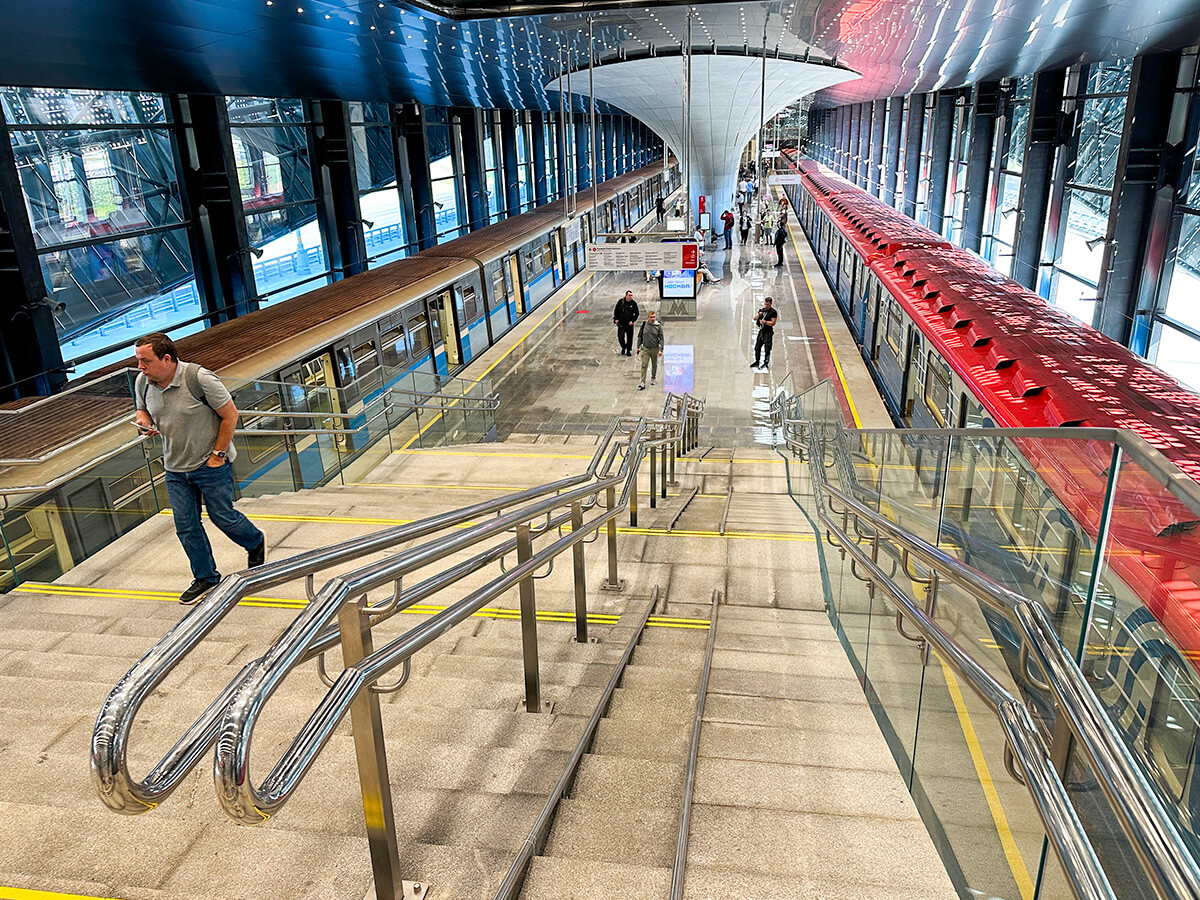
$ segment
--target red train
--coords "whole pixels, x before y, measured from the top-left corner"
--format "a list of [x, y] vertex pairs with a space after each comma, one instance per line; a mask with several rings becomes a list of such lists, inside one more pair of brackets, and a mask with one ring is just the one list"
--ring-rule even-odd
[[1200, 717], [1197, 669], [1200, 653], [1200, 504], [1183, 502], [1200, 480], [1200, 396], [1140, 357], [999, 273], [977, 256], [955, 246], [819, 164], [789, 153], [788, 160], [803, 182], [788, 188], [789, 197], [896, 424], [908, 427], [1094, 427], [1127, 429], [1138, 434], [1180, 470], [1170, 485], [1126, 454], [1119, 461], [1103, 575], [1093, 608], [1085, 609], [1095, 545], [1114, 456], [1111, 441], [999, 440], [967, 441], [972, 449], [955, 455], [959, 469], [948, 482], [942, 534], [965, 548], [981, 535], [1010, 549], [990, 560], [977, 552], [971, 562], [1024, 591], [1040, 592], [1067, 635], [1077, 638], [1081, 622], [1091, 617], [1083, 666], [1164, 789], [1180, 806], [1190, 834], [1198, 833], [1189, 811], [1200, 808], [1200, 778], [1195, 779]]

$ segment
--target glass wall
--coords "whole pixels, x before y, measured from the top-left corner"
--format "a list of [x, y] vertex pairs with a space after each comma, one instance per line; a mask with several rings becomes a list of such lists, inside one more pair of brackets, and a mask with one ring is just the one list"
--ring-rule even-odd
[[952, 128], [943, 234], [954, 243], [961, 245], [966, 196], [967, 168], [971, 131], [971, 102], [969, 93], [957, 96]]
[[407, 256], [410, 251], [404, 214], [397, 182], [395, 134], [388, 103], [353, 103], [349, 105], [352, 142], [359, 196], [360, 226], [363, 230], [369, 266], [376, 266]]
[[1006, 116], [997, 122], [996, 145], [999, 159], [998, 172], [997, 203], [991, 214], [991, 233], [984, 237], [983, 256], [1004, 275], [1011, 275], [1018, 216], [1022, 168], [1025, 155], [1033, 77], [1025, 76], [1020, 78], [1007, 80], [1001, 87], [1006, 103]]
[[533, 152], [532, 129], [529, 112], [521, 111], [516, 114], [515, 133], [520, 210], [524, 212], [533, 208], [537, 203], [532, 186], [534, 181], [533, 170]]
[[502, 157], [502, 142], [499, 110], [485, 110], [482, 115], [483, 119], [482, 142], [484, 158], [484, 177], [489, 223], [499, 222], [503, 217], [505, 192]]
[[[195, 285], [174, 149], [162, 95], [8, 86], [0, 90], [0, 107], [9, 126], [17, 170], [65, 362], [76, 364], [76, 375], [98, 367], [108, 357], [82, 362], [77, 361], [110, 348], [125, 355], [134, 338], [148, 331], [170, 328], [199, 316], [202, 309]], [[202, 322], [193, 322], [192, 331], [202, 327]]]
[[434, 208], [436, 239], [439, 243], [465, 234], [463, 196], [460, 127], [457, 123], [451, 123], [446, 109], [431, 107], [426, 110], [426, 137], [430, 160], [429, 166]]
[[260, 307], [304, 293], [331, 280], [324, 236], [317, 220], [313, 174], [310, 161], [309, 134], [311, 123], [306, 103], [300, 100], [250, 97], [227, 97], [232, 144]]
[[1133, 60], [1127, 59], [1085, 67], [1078, 82], [1078, 93], [1066, 100], [1077, 102], [1078, 122], [1077, 146], [1073, 166], [1068, 170], [1059, 221], [1063, 223], [1060, 251], [1055, 258], [1046, 259], [1051, 264], [1048, 300], [1086, 323], [1092, 323], [1104, 254], [1112, 194]]
[[546, 177], [546, 192], [548, 200], [552, 201], [559, 198], [559, 156], [560, 152], [556, 125], [558, 117], [556, 113], [544, 113], [542, 126], [544, 138]]

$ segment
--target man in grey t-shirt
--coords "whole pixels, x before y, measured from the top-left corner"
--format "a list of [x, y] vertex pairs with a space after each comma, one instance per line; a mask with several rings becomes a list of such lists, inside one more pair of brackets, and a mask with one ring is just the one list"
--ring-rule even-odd
[[188, 557], [194, 580], [178, 599], [186, 606], [197, 602], [220, 580], [210, 543], [201, 523], [201, 500], [212, 522], [228, 537], [248, 551], [248, 568], [263, 564], [265, 557], [265, 538], [262, 532], [233, 507], [232, 463], [235, 453], [232, 443], [238, 412], [230, 394], [215, 374], [196, 364], [179, 361], [175, 344], [163, 333], [152, 333], [135, 341], [135, 355], [140, 374], [135, 383], [137, 425], [144, 434], [163, 435], [167, 489], [177, 534]]

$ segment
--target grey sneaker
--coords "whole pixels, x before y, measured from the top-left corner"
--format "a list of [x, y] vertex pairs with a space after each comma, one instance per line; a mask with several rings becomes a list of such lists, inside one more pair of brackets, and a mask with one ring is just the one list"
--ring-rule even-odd
[[198, 602], [213, 588], [219, 583], [216, 581], [211, 581], [196, 579], [191, 584], [179, 597], [179, 602], [184, 605], [192, 605]]
[[640, 382], [637, 387], [638, 390], [645, 390], [646, 386], [644, 382]]

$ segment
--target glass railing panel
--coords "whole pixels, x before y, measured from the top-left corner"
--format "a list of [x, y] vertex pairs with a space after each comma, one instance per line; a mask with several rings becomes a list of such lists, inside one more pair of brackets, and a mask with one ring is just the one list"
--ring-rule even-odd
[[[997, 717], [935, 653], [930, 655], [920, 700], [918, 740], [915, 755], [911, 791], [952, 878], [958, 883], [960, 895], [1012, 900], [1034, 899], [1046, 833], [1028, 790], [1009, 776], [1004, 766], [1005, 739]], [[979, 634], [972, 648], [967, 632], [955, 637], [976, 656]], [[947, 612], [938, 619], [945, 626], [957, 618]]]
[[0, 528], [4, 543], [4, 555], [0, 560], [0, 591], [6, 591], [25, 581], [53, 581], [78, 563], [168, 506], [161, 482], [161, 461], [147, 456], [141, 445], [128, 449], [96, 465], [53, 490], [38, 494], [7, 496], [8, 507]]
[[1081, 665], [1133, 753], [1137, 756], [1196, 853], [1200, 856], [1200, 811], [1197, 752], [1200, 741], [1200, 586], [1200, 518], [1186, 492], [1181, 500], [1129, 454], [1121, 454], [1100, 572], [1094, 591], [1082, 593], [1081, 610], [1087, 621], [1087, 637]]

